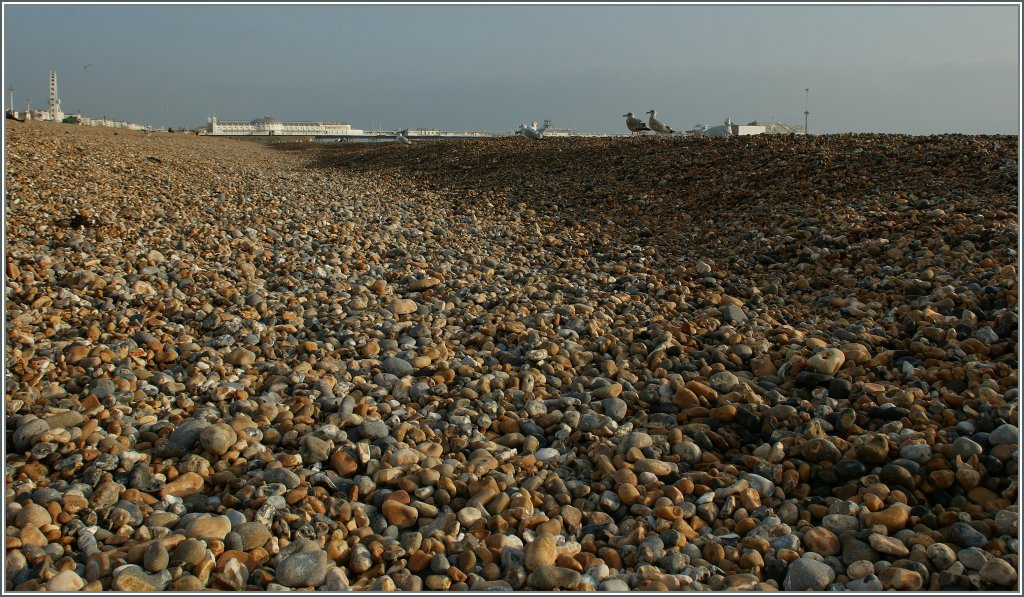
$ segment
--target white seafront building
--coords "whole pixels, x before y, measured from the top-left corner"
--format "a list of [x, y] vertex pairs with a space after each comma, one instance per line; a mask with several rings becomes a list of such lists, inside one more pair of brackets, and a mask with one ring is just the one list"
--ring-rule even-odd
[[81, 125], [88, 126], [93, 126], [115, 128], [134, 130], [148, 130], [150, 127], [141, 124], [120, 120], [111, 119], [106, 117], [98, 118], [92, 118], [76, 115]]
[[741, 136], [764, 134], [803, 134], [803, 130], [796, 127], [775, 121], [770, 122], [766, 124], [755, 121], [745, 125], [733, 123], [729, 117], [722, 125], [713, 126], [699, 125], [686, 133], [692, 134], [716, 137]]
[[222, 121], [214, 117], [209, 118], [204, 133], [210, 135], [243, 136], [249, 135], [258, 136], [292, 136], [343, 135], [363, 135], [363, 130], [353, 128], [345, 121], [327, 122], [282, 121], [274, 117], [267, 116], [249, 121]]

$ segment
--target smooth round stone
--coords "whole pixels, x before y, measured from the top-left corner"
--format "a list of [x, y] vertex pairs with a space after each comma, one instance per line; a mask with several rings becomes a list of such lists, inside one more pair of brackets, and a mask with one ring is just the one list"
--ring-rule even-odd
[[880, 553], [898, 556], [901, 557], [909, 555], [909, 549], [900, 541], [894, 537], [885, 536], [876, 534], [869, 535], [869, 545]]
[[237, 526], [242, 524], [246, 522], [246, 518], [245, 515], [237, 510], [230, 510], [224, 514], [229, 518], [233, 529]]
[[348, 567], [354, 574], [361, 574], [370, 568], [373, 564], [373, 560], [372, 555], [364, 545], [360, 544], [356, 544], [352, 549], [349, 559]]
[[726, 371], [722, 371], [712, 375], [709, 379], [709, 385], [722, 395], [730, 392], [739, 384], [739, 380], [733, 373]]
[[271, 532], [267, 526], [258, 522], [245, 522], [234, 527], [232, 531], [240, 536], [243, 551], [249, 551], [257, 547], [263, 546], [271, 537]]
[[205, 480], [199, 474], [192, 472], [186, 472], [162, 488], [159, 493], [161, 497], [169, 496], [182, 497], [190, 496], [198, 493], [202, 491], [205, 485]]
[[1018, 573], [1010, 563], [1000, 558], [994, 558], [989, 561], [981, 568], [980, 573], [981, 578], [987, 582], [1002, 586], [1016, 586], [1018, 578]]
[[404, 528], [410, 526], [416, 522], [419, 514], [416, 508], [402, 504], [394, 500], [388, 500], [382, 504], [381, 511], [389, 524], [393, 524], [399, 528]]
[[210, 426], [210, 423], [196, 419], [187, 419], [174, 429], [168, 438], [170, 442], [180, 446], [187, 450], [192, 448], [199, 440], [202, 430]]
[[223, 540], [224, 548], [225, 551], [244, 551], [242, 541], [240, 535], [234, 532], [229, 532]]
[[854, 479], [859, 478], [867, 474], [867, 469], [862, 462], [854, 460], [841, 460], [832, 468], [841, 479]]
[[623, 387], [619, 382], [605, 385], [594, 390], [592, 394], [593, 399], [598, 400], [604, 400], [616, 398], [621, 394]]
[[[689, 441], [684, 441], [675, 445], [674, 444], [672, 451], [681, 457], [682, 461], [692, 465], [700, 462], [702, 454], [701, 448], [693, 442]], [[774, 489], [774, 485], [772, 485], [772, 492]]]
[[789, 564], [783, 585], [784, 591], [823, 591], [835, 578], [835, 572], [829, 565], [807, 558], [799, 558]]
[[90, 382], [88, 386], [88, 391], [97, 398], [102, 400], [111, 397], [117, 389], [115, 383], [109, 379], [103, 378], [101, 379], [95, 379]]
[[929, 545], [926, 551], [927, 555], [938, 571], [944, 570], [950, 567], [953, 563], [957, 561], [957, 554], [950, 546], [943, 543], [935, 543]]
[[662, 477], [674, 474], [678, 472], [678, 465], [654, 459], [642, 459], [635, 462], [634, 470], [638, 475], [646, 472], [651, 473], [659, 477]]
[[313, 552], [301, 552], [290, 555], [279, 562], [276, 568], [276, 582], [282, 585], [293, 588], [308, 587], [315, 587], [322, 584], [326, 575], [329, 561], [326, 552], [320, 550]]
[[805, 364], [805, 369], [820, 374], [834, 376], [839, 370], [845, 362], [846, 358], [844, 354], [841, 350], [834, 348], [828, 348], [819, 352], [808, 358]]
[[238, 367], [248, 367], [254, 364], [257, 357], [256, 353], [243, 347], [237, 347], [231, 351], [226, 355], [224, 360], [231, 365]]
[[433, 277], [424, 277], [426, 278], [416, 279], [409, 283], [409, 290], [417, 292], [431, 288], [441, 283], [441, 280]]
[[146, 592], [161, 591], [171, 579], [171, 575], [169, 571], [165, 570], [158, 574], [148, 574], [144, 572], [142, 568], [136, 565], [127, 565], [120, 569], [119, 573], [115, 575], [111, 586], [117, 591]]
[[811, 440], [803, 445], [803, 452], [806, 459], [811, 462], [838, 462], [842, 457], [842, 453], [830, 440], [820, 438]]
[[359, 433], [364, 438], [372, 441], [389, 435], [389, 430], [386, 424], [382, 421], [378, 419], [373, 420], [366, 420], [358, 426]]
[[143, 560], [145, 569], [151, 572], [158, 572], [167, 568], [169, 561], [169, 555], [167, 549], [159, 542], [154, 542], [145, 550]]
[[755, 490], [762, 499], [770, 497], [774, 495], [776, 488], [773, 482], [760, 475], [752, 473], [741, 473], [740, 477], [748, 482], [751, 488]]
[[206, 515], [195, 519], [188, 526], [185, 532], [186, 536], [194, 538], [223, 540], [231, 528], [230, 520], [226, 516], [218, 515], [216, 516]]
[[25, 525], [19, 534], [21, 541], [24, 546], [31, 546], [43, 548], [47, 546], [48, 540], [46, 537], [38, 528], [31, 525]]
[[984, 452], [982, 446], [976, 442], [966, 437], [958, 437], [952, 444], [953, 454], [966, 459], [973, 455], [980, 455]]
[[563, 567], [551, 566], [543, 566], [530, 573], [527, 579], [527, 584], [532, 587], [544, 590], [560, 589], [567, 590], [571, 590], [577, 587], [581, 580], [581, 575], [577, 571]]
[[275, 467], [273, 468], [265, 469], [263, 473], [263, 479], [267, 484], [280, 483], [290, 490], [298, 487], [300, 483], [300, 479], [298, 475], [287, 468], [281, 467]]
[[748, 318], [741, 308], [734, 304], [731, 303], [726, 305], [722, 308], [722, 318], [726, 323], [733, 324], [742, 324], [747, 322]]
[[857, 458], [865, 463], [878, 465], [882, 465], [888, 461], [889, 444], [884, 436], [876, 436], [867, 443], [857, 447], [856, 452]]
[[915, 485], [912, 473], [904, 467], [893, 464], [886, 464], [881, 470], [879, 476], [882, 481], [889, 485], [899, 485], [911, 490], [913, 490]]
[[544, 462], [557, 462], [560, 455], [557, 449], [551, 448], [542, 448], [533, 453], [537, 460]]
[[395, 315], [405, 315], [414, 313], [418, 310], [418, 305], [414, 300], [408, 299], [396, 299], [390, 303], [389, 310]]
[[98, 510], [102, 510], [115, 504], [118, 500], [118, 496], [125, 488], [118, 483], [112, 482], [105, 482], [98, 486], [90, 497], [89, 502], [92, 508]]
[[832, 532], [825, 528], [819, 527], [814, 527], [804, 532], [803, 542], [807, 549], [816, 553], [823, 555], [836, 555], [840, 553], [841, 549], [841, 544], [837, 536]]
[[876, 561], [881, 558], [880, 554], [867, 543], [859, 540], [852, 534], [844, 534], [839, 537], [843, 547], [841, 558], [844, 564], [848, 565], [860, 560]]
[[847, 531], [856, 531], [860, 530], [861, 526], [860, 520], [853, 516], [838, 514], [830, 514], [822, 517], [822, 526], [833, 533], [838, 536]]
[[621, 423], [626, 416], [628, 411], [628, 407], [626, 402], [619, 398], [608, 398], [601, 401], [605, 415], [606, 415], [615, 421]]
[[892, 506], [876, 512], [869, 512], [863, 515], [863, 519], [865, 527], [870, 527], [876, 524], [882, 524], [886, 526], [888, 532], [893, 533], [903, 529], [906, 525], [908, 521], [911, 509], [904, 504], [896, 504]]
[[625, 581], [619, 578], [609, 578], [601, 582], [599, 586], [599, 590], [605, 592], [630, 592], [630, 587]]
[[920, 573], [895, 566], [890, 566], [879, 572], [878, 577], [885, 589], [890, 589], [908, 591], [916, 591], [921, 589], [923, 585], [923, 579]]
[[73, 592], [78, 591], [85, 586], [86, 582], [77, 574], [75, 570], [65, 570], [57, 574], [52, 578], [45, 585], [47, 592]]
[[857, 579], [862, 578], [874, 572], [874, 566], [872, 562], [867, 560], [859, 560], [848, 565], [847, 570], [847, 576], [853, 579]]
[[863, 592], [881, 592], [884, 588], [882, 581], [873, 573], [872, 573], [846, 583], [845, 588], [850, 591]]
[[527, 570], [531, 572], [547, 566], [553, 566], [557, 556], [557, 549], [555, 537], [548, 533], [541, 533], [526, 547], [524, 564]]
[[38, 436], [50, 430], [49, 425], [41, 419], [35, 418], [21, 424], [15, 432], [13, 438], [14, 447], [17, 452], [24, 452], [29, 450]]
[[912, 444], [903, 446], [900, 451], [900, 456], [918, 463], [923, 464], [932, 458], [932, 447], [926, 444]]
[[1000, 426], [993, 430], [989, 435], [989, 443], [994, 446], [1005, 445], [1018, 445], [1020, 440], [1020, 433], [1017, 427], [1008, 423]]
[[973, 570], [980, 570], [993, 557], [988, 553], [978, 547], [968, 547], [960, 550], [957, 554], [957, 560], [967, 568]]
[[199, 436], [199, 442], [203, 449], [209, 451], [213, 454], [220, 456], [229, 450], [232, 444], [238, 440], [239, 436], [230, 426], [224, 423], [219, 423], [208, 427], [201, 432]]
[[306, 435], [302, 441], [302, 448], [300, 452], [304, 463], [311, 464], [322, 462], [328, 459], [330, 455], [331, 445], [328, 441], [324, 440], [313, 435]]
[[987, 537], [983, 534], [964, 522], [957, 522], [952, 525], [949, 530], [949, 541], [955, 544], [966, 547], [983, 547], [987, 542]]
[[14, 522], [15, 526], [22, 528], [27, 525], [31, 525], [37, 528], [54, 522], [48, 510], [42, 506], [35, 503], [28, 503], [20, 510], [14, 518]]
[[997, 532], [1001, 535], [1009, 535], [1015, 537], [1018, 535], [1019, 521], [1019, 513], [1008, 510], [1001, 510], [996, 513], [994, 518]]
[[457, 517], [460, 523], [465, 527], [470, 527], [483, 517], [483, 512], [477, 508], [472, 506], [468, 506], [463, 508], [458, 512]]
[[395, 357], [387, 357], [381, 364], [382, 369], [386, 372], [401, 378], [413, 374], [415, 370], [412, 364], [405, 360]]
[[62, 499], [62, 493], [50, 487], [42, 487], [35, 489], [32, 493], [32, 502], [38, 505], [44, 506], [52, 502], [60, 502]]
[[350, 591], [349, 584], [342, 569], [335, 566], [334, 568], [330, 568], [326, 574], [325, 580], [326, 590], [330, 592]]
[[173, 581], [169, 586], [169, 590], [177, 592], [199, 592], [205, 590], [205, 585], [196, 576], [186, 573]]
[[195, 539], [187, 539], [178, 544], [171, 555], [171, 562], [193, 565], [201, 561], [205, 555], [207, 548], [205, 542]]
[[643, 449], [653, 446], [653, 438], [648, 434], [644, 432], [629, 432], [621, 441], [618, 447], [619, 451], [624, 452], [628, 451], [633, 448]]
[[415, 450], [407, 448], [403, 448], [393, 452], [391, 458], [391, 464], [395, 466], [405, 467], [417, 463], [421, 457], [421, 454]]

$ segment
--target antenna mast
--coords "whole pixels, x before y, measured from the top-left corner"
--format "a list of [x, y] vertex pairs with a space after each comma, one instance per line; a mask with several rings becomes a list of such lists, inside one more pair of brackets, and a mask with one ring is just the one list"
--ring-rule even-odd
[[805, 119], [805, 124], [804, 131], [805, 137], [808, 133], [808, 119], [809, 113], [808, 108], [808, 104], [809, 88], [805, 88], [805, 109], [804, 113]]

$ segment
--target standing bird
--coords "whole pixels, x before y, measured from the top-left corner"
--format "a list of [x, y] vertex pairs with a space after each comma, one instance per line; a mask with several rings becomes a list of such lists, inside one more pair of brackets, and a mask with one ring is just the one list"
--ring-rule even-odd
[[536, 127], [537, 123], [533, 122], [531, 126], [521, 125], [521, 133], [526, 137], [533, 140], [539, 140], [543, 139], [543, 132], [538, 131]]
[[633, 112], [629, 112], [623, 116], [626, 118], [626, 123], [627, 129], [634, 133], [651, 130], [642, 121], [634, 117]]
[[403, 144], [411, 144], [411, 141], [402, 133], [405, 131], [399, 131], [396, 135], [395, 139], [398, 143]]
[[673, 129], [667, 125], [656, 119], [656, 111], [652, 109], [646, 113], [650, 115], [649, 124], [650, 129], [660, 134], [672, 134], [676, 132]]

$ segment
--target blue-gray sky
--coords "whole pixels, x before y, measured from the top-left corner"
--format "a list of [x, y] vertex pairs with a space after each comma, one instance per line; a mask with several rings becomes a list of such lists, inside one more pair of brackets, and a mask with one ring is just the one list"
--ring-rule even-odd
[[801, 126], [807, 87], [811, 129], [820, 132], [1019, 134], [1020, 5], [815, 6], [751, 5], [404, 6], [4, 5], [4, 105], [13, 84], [19, 111], [28, 95], [37, 109], [45, 106], [49, 71], [56, 70], [63, 109], [163, 126], [199, 126], [212, 113], [223, 119], [250, 119], [270, 114], [286, 120], [346, 120], [359, 128], [433, 127], [450, 130], [513, 130], [519, 123], [550, 118], [556, 125], [594, 132], [625, 132], [623, 114], [657, 109], [659, 118], [682, 131], [696, 124], [776, 119]]

